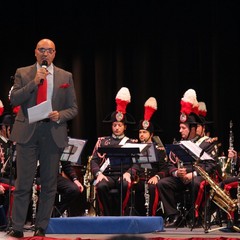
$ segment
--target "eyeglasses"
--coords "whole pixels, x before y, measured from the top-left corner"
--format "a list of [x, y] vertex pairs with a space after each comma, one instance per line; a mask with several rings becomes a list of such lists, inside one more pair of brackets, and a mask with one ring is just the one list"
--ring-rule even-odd
[[47, 53], [52, 54], [56, 51], [54, 49], [50, 48], [38, 48], [38, 51], [41, 53], [49, 52]]

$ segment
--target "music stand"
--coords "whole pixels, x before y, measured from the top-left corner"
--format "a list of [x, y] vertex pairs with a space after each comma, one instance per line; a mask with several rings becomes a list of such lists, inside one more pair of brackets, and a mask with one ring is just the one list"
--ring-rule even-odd
[[[64, 162], [67, 161], [71, 162], [71, 165], [76, 164], [81, 161], [81, 157], [80, 159], [83, 150], [88, 140], [78, 139], [68, 137], [68, 146], [65, 147], [60, 158], [60, 161]], [[62, 195], [58, 194], [58, 202], [61, 202], [61, 196]], [[59, 166], [59, 174], [61, 174], [61, 163]], [[55, 205], [55, 210], [56, 210], [59, 215], [60, 213], [56, 206]]]
[[189, 163], [195, 162], [197, 160], [214, 160], [209, 154], [204, 151], [204, 149], [200, 148], [198, 145], [191, 141], [186, 140], [184, 141], [180, 141], [180, 143], [174, 144], [166, 144], [166, 149], [168, 154], [171, 152], [173, 152], [182, 162]]
[[139, 147], [131, 147], [133, 148], [127, 147], [123, 147], [118, 145], [114, 147], [99, 147], [98, 150], [99, 153], [103, 154], [105, 153], [107, 158], [109, 158], [111, 166], [112, 165], [116, 165], [114, 166], [120, 165], [120, 210], [120, 214], [122, 217], [122, 210], [123, 190], [123, 164], [131, 166], [132, 164], [132, 158], [134, 157], [136, 158], [140, 152], [140, 151]]
[[87, 142], [87, 140], [71, 138], [69, 138], [68, 141], [68, 146], [64, 148], [63, 152], [61, 156], [60, 161], [70, 161], [71, 163], [75, 163], [79, 162], [79, 159], [85, 146]]
[[[140, 165], [140, 169], [144, 169], [144, 190], [145, 204], [144, 204], [146, 208], [146, 216], [149, 216], [149, 203], [146, 203], [146, 185], [148, 189], [149, 170], [150, 169], [152, 169], [152, 163], [155, 163], [159, 161], [159, 155], [157, 158], [157, 152], [155, 143], [146, 143], [147, 146], [143, 149], [138, 158], [133, 158], [133, 163], [139, 164]], [[134, 194], [134, 202], [135, 200], [135, 192]], [[142, 180], [141, 176], [141, 172], [140, 175], [140, 179]], [[132, 208], [134, 208], [133, 205]], [[143, 144], [142, 142], [141, 144]]]

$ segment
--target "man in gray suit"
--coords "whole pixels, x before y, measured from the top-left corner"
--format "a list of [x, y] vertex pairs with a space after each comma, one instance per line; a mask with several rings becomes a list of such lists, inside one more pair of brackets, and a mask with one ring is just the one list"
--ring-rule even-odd
[[[31, 198], [31, 190], [38, 160], [40, 164], [41, 190], [38, 209], [36, 219], [34, 236], [45, 236], [45, 231], [48, 225], [52, 210], [55, 198], [57, 186], [57, 178], [59, 166], [59, 161], [63, 148], [68, 145], [67, 130], [67, 121], [71, 120], [77, 115], [78, 111], [72, 73], [66, 71], [57, 67], [52, 63], [55, 57], [56, 51], [54, 42], [48, 39], [42, 39], [37, 44], [35, 51], [36, 63], [30, 66], [19, 68], [16, 70], [14, 84], [10, 96], [10, 101], [13, 106], [21, 106], [14, 123], [10, 138], [12, 141], [16, 142], [17, 158], [17, 171], [16, 188], [14, 192], [14, 198], [12, 214], [12, 228], [7, 235], [17, 238], [23, 237], [23, 229], [26, 219], [29, 202]], [[28, 109], [37, 105], [37, 94], [39, 85], [41, 85], [43, 81], [47, 81], [47, 101], [51, 101], [53, 110], [48, 114], [48, 118], [37, 122], [29, 123]]]

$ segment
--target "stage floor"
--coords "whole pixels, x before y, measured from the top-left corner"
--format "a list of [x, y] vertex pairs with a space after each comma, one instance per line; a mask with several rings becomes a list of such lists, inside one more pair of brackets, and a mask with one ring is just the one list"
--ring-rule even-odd
[[[229, 239], [233, 240], [236, 239], [240, 239], [240, 234], [235, 232], [234, 233], [224, 232], [217, 230], [211, 232], [205, 233], [204, 229], [202, 228], [196, 228], [192, 229], [186, 227], [182, 228], [177, 228], [179, 229], [171, 228], [167, 228], [165, 229], [161, 232], [157, 232], [141, 234], [136, 234], [133, 236], [142, 236], [146, 238], [147, 239], [167, 239], [167, 240], [179, 238], [177, 239], [202, 239], [200, 238], [208, 239], [212, 239], [212, 240], [221, 238], [221, 240]], [[76, 240], [82, 239], [86, 240], [105, 239], [105, 240], [109, 239], [113, 236], [116, 236], [116, 234], [46, 234], [46, 238], [41, 238], [41, 240], [56, 239], [62, 239], [67, 240], [71, 239]], [[22, 239], [32, 239], [27, 237], [33, 237], [33, 232], [29, 230], [24, 232], [24, 238]], [[0, 239], [2, 240], [6, 240], [10, 239], [6, 236], [6, 232], [0, 232]], [[218, 227], [219, 226], [213, 226], [212, 229], [214, 229]]]

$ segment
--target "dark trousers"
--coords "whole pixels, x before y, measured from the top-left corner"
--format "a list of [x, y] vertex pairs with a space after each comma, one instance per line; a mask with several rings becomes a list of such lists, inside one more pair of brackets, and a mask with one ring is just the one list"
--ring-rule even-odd
[[164, 209], [166, 217], [167, 216], [172, 215], [179, 214], [179, 212], [177, 208], [177, 200], [176, 195], [179, 194], [183, 194], [184, 190], [188, 188], [191, 192], [191, 194], [193, 194], [192, 204], [194, 204], [199, 189], [200, 183], [203, 179], [201, 176], [194, 177], [193, 181], [189, 182], [191, 183], [185, 184], [183, 183], [180, 178], [169, 176], [171, 177], [162, 178], [157, 184], [158, 189], [160, 194], [160, 198], [163, 204]]
[[135, 208], [138, 215], [142, 216], [146, 216], [148, 212], [149, 217], [150, 216], [155, 216], [159, 199], [159, 197], [157, 189], [155, 184], [147, 184], [148, 186], [146, 190], [145, 187], [145, 181], [141, 180], [134, 186], [135, 197], [134, 195], [135, 204]]
[[56, 208], [54, 212], [54, 216], [52, 217], [58, 217], [62, 215], [64, 211], [68, 209], [74, 201], [81, 193], [77, 185], [69, 179], [66, 178], [61, 175], [59, 175], [57, 179], [57, 194], [55, 202], [55, 206]]
[[[122, 204], [120, 200], [121, 199], [120, 195], [121, 191], [121, 183], [118, 179], [120, 178], [118, 177], [114, 178], [112, 177], [108, 177], [109, 181], [103, 180], [96, 185], [96, 192], [100, 210], [104, 216], [123, 215], [124, 215], [124, 211], [128, 202], [130, 194], [130, 187], [128, 182], [124, 180], [122, 182]], [[118, 190], [118, 194], [111, 194], [111, 189], [116, 189]], [[123, 209], [122, 215], [120, 211], [121, 203], [122, 205], [122, 211]]]

